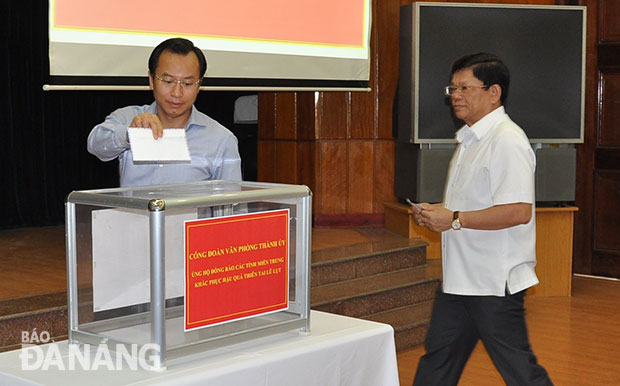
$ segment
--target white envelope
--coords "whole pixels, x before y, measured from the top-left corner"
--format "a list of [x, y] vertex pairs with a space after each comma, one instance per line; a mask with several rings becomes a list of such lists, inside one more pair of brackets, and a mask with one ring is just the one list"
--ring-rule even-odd
[[134, 162], [190, 162], [191, 160], [184, 129], [164, 129], [163, 137], [156, 140], [152, 137], [152, 132], [150, 128], [134, 128], [132, 127], [127, 130]]

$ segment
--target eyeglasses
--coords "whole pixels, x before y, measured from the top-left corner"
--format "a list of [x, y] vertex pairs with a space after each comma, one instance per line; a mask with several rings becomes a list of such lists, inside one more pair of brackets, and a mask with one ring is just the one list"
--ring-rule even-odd
[[158, 80], [163, 84], [165, 88], [172, 88], [175, 84], [179, 84], [183, 89], [188, 89], [198, 85], [201, 83], [202, 79], [196, 80], [198, 81], [188, 80], [178, 80], [160, 77], [155, 74], [154, 77]]
[[485, 85], [482, 86], [447, 86], [444, 88], [445, 94], [446, 96], [450, 96], [457, 92], [461, 93], [462, 94], [468, 94], [475, 88], [489, 89], [488, 88], [490, 87]]

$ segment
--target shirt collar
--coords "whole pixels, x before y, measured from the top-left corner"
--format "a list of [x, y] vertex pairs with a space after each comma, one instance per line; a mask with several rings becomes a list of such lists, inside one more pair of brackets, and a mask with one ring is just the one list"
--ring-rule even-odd
[[[198, 116], [196, 107], [192, 104], [192, 109], [188, 121], [187, 121], [185, 129], [188, 130], [193, 126], [204, 126], [204, 124], [199, 122], [198, 123], [197, 116]], [[149, 113], [150, 112], [154, 114], [157, 114], [157, 102], [155, 101], [150, 105], [149, 109]]]
[[197, 112], [198, 112], [195, 106], [193, 104], [192, 106], [192, 110], [190, 116], [186, 125], [186, 130], [190, 129], [192, 127], [197, 125], [204, 126], [204, 124], [198, 122], [197, 119]]
[[506, 115], [503, 106], [500, 106], [486, 115], [474, 124], [471, 126], [465, 125], [456, 132], [456, 140], [460, 143], [468, 144], [476, 140], [480, 140], [493, 126], [500, 118]]

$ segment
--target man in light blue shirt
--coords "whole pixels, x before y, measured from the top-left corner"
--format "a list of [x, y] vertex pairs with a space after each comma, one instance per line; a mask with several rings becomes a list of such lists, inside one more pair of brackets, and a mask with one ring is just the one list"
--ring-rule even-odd
[[[88, 151], [103, 161], [109, 161], [118, 157], [119, 161], [120, 187], [190, 182], [205, 180], [241, 180], [241, 161], [238, 151], [238, 143], [235, 135], [216, 121], [197, 110], [194, 106], [206, 68], [206, 60], [203, 53], [188, 40], [174, 37], [163, 42], [154, 49], [149, 59], [149, 84], [154, 96], [155, 102], [150, 105], [140, 106], [130, 106], [118, 109], [109, 115], [104, 122], [94, 127], [88, 138]], [[151, 128], [155, 140], [162, 138], [164, 128], [185, 128], [191, 163], [134, 163], [127, 133], [127, 127], [138, 127]]]

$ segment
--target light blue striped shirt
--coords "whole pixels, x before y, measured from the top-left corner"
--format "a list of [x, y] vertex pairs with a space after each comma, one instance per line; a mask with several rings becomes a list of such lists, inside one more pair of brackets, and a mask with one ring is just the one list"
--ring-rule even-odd
[[238, 149], [238, 142], [234, 134], [216, 121], [199, 111], [193, 105], [190, 117], [185, 128], [191, 161], [190, 163], [142, 163], [138, 164], [134, 163], [130, 146], [127, 140], [127, 128], [135, 116], [146, 112], [156, 114], [157, 110], [156, 102], [150, 105], [124, 107], [113, 112], [106, 118], [104, 122], [94, 127], [89, 135], [87, 146], [89, 152], [103, 161], [108, 161], [119, 158], [120, 187], [125, 187], [189, 182], [207, 180], [241, 180], [241, 161]]

